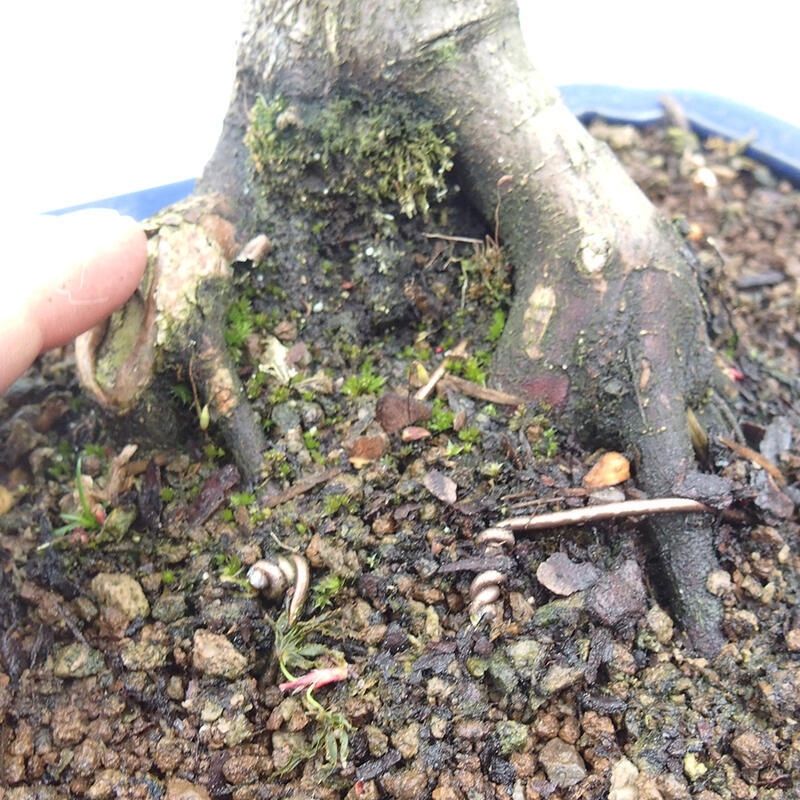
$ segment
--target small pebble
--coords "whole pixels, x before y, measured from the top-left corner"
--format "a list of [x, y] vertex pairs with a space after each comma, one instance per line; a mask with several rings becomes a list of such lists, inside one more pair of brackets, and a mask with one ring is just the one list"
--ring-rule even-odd
[[655, 635], [659, 643], [663, 645], [667, 644], [672, 640], [674, 624], [672, 618], [659, 606], [655, 605], [647, 611], [646, 620], [648, 625]]
[[167, 781], [165, 800], [211, 800], [211, 797], [205, 787], [180, 778], [172, 778]]
[[544, 745], [539, 754], [539, 760], [544, 769], [549, 781], [559, 787], [568, 788], [578, 783], [586, 777], [587, 773], [583, 760], [575, 747], [557, 738], [550, 740]]
[[765, 732], [748, 731], [734, 738], [731, 744], [731, 751], [734, 757], [746, 770], [758, 770], [772, 763], [776, 754], [775, 745], [771, 735]]
[[398, 751], [405, 760], [409, 760], [415, 756], [419, 749], [419, 744], [420, 724], [416, 722], [415, 721], [392, 734], [391, 739], [392, 744]]
[[93, 578], [91, 585], [92, 593], [100, 605], [110, 607], [122, 614], [127, 620], [132, 620], [138, 617], [146, 618], [149, 614], [150, 608], [141, 586], [136, 580], [127, 574], [115, 573], [100, 573]]
[[199, 629], [194, 633], [193, 664], [194, 668], [207, 675], [234, 679], [240, 677], [245, 671], [247, 667], [247, 659], [240, 653], [236, 649], [225, 636], [213, 633], [204, 629]]
[[55, 676], [62, 678], [81, 678], [97, 674], [105, 668], [104, 658], [101, 652], [79, 642], [75, 642], [67, 645], [57, 651], [54, 658], [53, 669]]
[[729, 591], [732, 587], [731, 575], [726, 570], [714, 570], [708, 574], [706, 582], [706, 589], [713, 595], [719, 597]]
[[611, 774], [611, 782], [609, 790], [608, 800], [637, 800], [638, 795], [636, 784], [639, 772], [635, 765], [629, 760], [623, 757], [612, 767]]

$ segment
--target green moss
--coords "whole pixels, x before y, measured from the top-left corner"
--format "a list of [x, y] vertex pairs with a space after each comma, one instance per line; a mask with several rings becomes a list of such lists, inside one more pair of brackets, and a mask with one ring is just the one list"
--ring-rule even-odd
[[265, 328], [268, 323], [265, 315], [255, 312], [247, 296], [240, 296], [228, 309], [225, 332], [226, 343], [235, 361], [240, 362], [242, 358], [244, 345], [248, 337], [255, 332]]
[[291, 396], [291, 388], [287, 385], [281, 384], [274, 387], [270, 394], [268, 401], [271, 405], [278, 405], [287, 402]]
[[433, 403], [431, 412], [431, 416], [426, 425], [429, 430], [434, 433], [439, 433], [451, 430], [454, 422], [454, 414], [442, 399], [436, 398]]
[[507, 756], [515, 752], [523, 752], [526, 748], [528, 736], [528, 725], [511, 720], [501, 720], [496, 727], [495, 732], [499, 742], [501, 755]]
[[502, 309], [497, 308], [493, 311], [491, 324], [486, 335], [486, 340], [491, 343], [496, 342], [501, 336], [505, 327], [506, 317]]
[[538, 414], [532, 415], [526, 407], [520, 407], [509, 422], [510, 429], [514, 431], [524, 431], [526, 437], [531, 445], [534, 455], [538, 458], [553, 458], [558, 453], [559, 445], [557, 431], [545, 414]]
[[311, 590], [312, 600], [311, 605], [313, 611], [322, 610], [333, 605], [334, 601], [344, 587], [345, 583], [345, 578], [340, 575], [329, 573], [319, 579], [314, 585]]
[[160, 495], [161, 500], [165, 503], [168, 503], [175, 499], [175, 491], [172, 487], [168, 486], [164, 486], [161, 490]]
[[480, 428], [473, 426], [461, 429], [458, 433], [459, 440], [469, 445], [477, 444], [481, 440], [482, 434]]
[[504, 307], [508, 304], [511, 292], [510, 272], [502, 249], [493, 237], [487, 236], [483, 242], [474, 242], [473, 251], [469, 256], [458, 259], [460, 265], [462, 292], [468, 299], [489, 303], [494, 309]]
[[99, 385], [105, 389], [113, 388], [118, 375], [122, 370], [122, 366], [135, 349], [143, 328], [146, 310], [145, 305], [138, 292], [123, 306], [112, 314], [108, 322], [108, 328], [103, 340], [103, 346], [99, 352], [95, 369], [95, 376]]
[[454, 36], [442, 39], [436, 43], [432, 49], [432, 54], [438, 65], [443, 66], [451, 65], [458, 60], [460, 50]]
[[255, 503], [255, 494], [248, 492], [232, 492], [229, 497], [229, 503], [231, 507], [248, 506]]
[[316, 426], [312, 426], [309, 430], [304, 431], [302, 434], [305, 446], [312, 456], [319, 453], [321, 449], [320, 435]]
[[184, 383], [177, 383], [171, 387], [171, 394], [187, 407], [191, 406], [193, 402], [192, 392], [190, 386]]
[[464, 359], [454, 360], [448, 364], [448, 371], [454, 374], [460, 375], [467, 379], [481, 386], [485, 386], [488, 376], [489, 363], [491, 358], [491, 354], [485, 351], [478, 351], [474, 355]]
[[357, 375], [352, 375], [345, 380], [342, 386], [342, 392], [346, 395], [352, 397], [357, 397], [363, 395], [377, 394], [386, 382], [386, 378], [376, 373], [371, 361], [367, 359], [362, 364]]
[[339, 511], [343, 509], [350, 513], [356, 510], [356, 504], [354, 500], [346, 494], [342, 493], [337, 493], [326, 496], [324, 502], [324, 514], [329, 517], [336, 515]]
[[434, 124], [405, 101], [394, 97], [377, 104], [352, 98], [330, 100], [324, 107], [298, 107], [279, 97], [269, 101], [259, 97], [252, 109], [245, 143], [250, 151], [255, 180], [269, 194], [282, 196], [294, 210], [312, 210], [321, 216], [346, 203], [354, 214], [368, 217], [376, 203], [397, 203], [404, 215], [427, 214], [432, 202], [440, 201], [447, 192], [445, 175], [452, 168], [453, 138], [439, 134]]
[[208, 460], [213, 462], [217, 460], [222, 459], [225, 455], [225, 450], [218, 446], [212, 443], [207, 443], [203, 449], [203, 453]]
[[503, 467], [503, 463], [498, 461], [490, 461], [481, 465], [480, 470], [480, 474], [489, 479], [492, 480], [496, 479], [502, 471]]
[[264, 469], [265, 477], [286, 479], [292, 475], [292, 467], [287, 461], [286, 454], [278, 449], [270, 449], [264, 455]]

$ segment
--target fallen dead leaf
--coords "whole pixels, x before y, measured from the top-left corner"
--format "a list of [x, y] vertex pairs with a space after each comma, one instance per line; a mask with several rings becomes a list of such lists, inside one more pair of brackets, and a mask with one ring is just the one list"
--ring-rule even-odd
[[786, 480], [778, 467], [759, 452], [724, 437], [720, 436], [717, 440], [742, 458], [749, 460], [770, 474], [780, 488], [786, 485]]
[[538, 566], [536, 574], [537, 580], [546, 588], [555, 594], [563, 596], [567, 596], [587, 588], [595, 583], [600, 578], [600, 571], [593, 565], [589, 563], [574, 563], [564, 552], [556, 552]]
[[586, 489], [591, 490], [617, 485], [630, 478], [630, 465], [628, 459], [620, 453], [613, 451], [609, 451], [600, 458], [583, 478], [583, 485]]
[[423, 484], [428, 490], [432, 494], [438, 499], [450, 505], [455, 503], [457, 499], [457, 485], [453, 480], [437, 470], [429, 470], [426, 474], [423, 480]]
[[431, 435], [430, 431], [425, 428], [417, 426], [409, 426], [404, 428], [401, 434], [401, 438], [403, 442], [409, 442], [418, 441], [422, 439], [430, 437]]
[[6, 513], [15, 505], [15, 499], [13, 493], [6, 487], [0, 484], [0, 516]]
[[384, 393], [377, 402], [375, 416], [377, 421], [387, 434], [393, 434], [421, 420], [429, 420], [431, 413], [430, 404], [422, 402], [411, 397], [399, 395], [394, 393]]
[[356, 469], [360, 469], [382, 457], [386, 451], [388, 445], [388, 441], [384, 435], [375, 435], [371, 436], [361, 436], [354, 440], [348, 449], [348, 460]]

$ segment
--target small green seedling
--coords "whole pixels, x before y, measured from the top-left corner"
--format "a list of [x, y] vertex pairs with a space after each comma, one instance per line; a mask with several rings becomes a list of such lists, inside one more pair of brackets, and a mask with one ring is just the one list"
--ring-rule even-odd
[[[298, 748], [277, 774], [286, 774], [305, 761], [314, 758], [317, 754], [324, 753], [323, 764], [321, 771], [323, 777], [327, 777], [338, 767], [346, 768], [349, 751], [349, 735], [353, 728], [344, 714], [334, 709], [323, 706], [313, 694], [315, 687], [312, 683], [303, 695], [303, 703], [306, 709], [315, 719], [317, 725], [310, 742], [304, 747]], [[282, 612], [276, 621], [266, 618], [274, 633], [274, 654], [281, 672], [289, 682], [297, 681], [294, 670], [308, 671], [314, 668], [316, 658], [323, 655], [331, 656], [329, 646], [307, 640], [313, 632], [325, 633], [328, 615], [324, 613], [311, 620], [289, 622], [286, 612]]]
[[53, 537], [60, 537], [79, 529], [87, 531], [100, 531], [105, 517], [105, 509], [100, 506], [97, 512], [91, 508], [86, 498], [82, 478], [81, 459], [77, 458], [75, 476], [80, 507], [77, 513], [61, 513], [61, 519], [65, 524], [53, 531]]
[[219, 553], [215, 557], [215, 563], [220, 569], [219, 582], [229, 584], [250, 592], [252, 588], [244, 573], [244, 567], [239, 557], [234, 554]]
[[442, 399], [436, 398], [433, 403], [431, 416], [426, 426], [432, 433], [439, 433], [452, 430], [455, 414], [445, 403]]
[[357, 505], [353, 498], [344, 493], [334, 493], [326, 496], [324, 500], [324, 512], [325, 516], [330, 517], [335, 516], [339, 511], [343, 509], [348, 513], [352, 513], [356, 510]]
[[351, 397], [356, 397], [364, 395], [373, 395], [378, 393], [386, 382], [386, 378], [376, 373], [371, 361], [368, 359], [363, 362], [357, 375], [353, 375], [346, 379], [342, 386], [342, 392]]
[[319, 579], [312, 589], [312, 611], [323, 610], [333, 605], [334, 600], [344, 587], [346, 581], [343, 576], [329, 573]]

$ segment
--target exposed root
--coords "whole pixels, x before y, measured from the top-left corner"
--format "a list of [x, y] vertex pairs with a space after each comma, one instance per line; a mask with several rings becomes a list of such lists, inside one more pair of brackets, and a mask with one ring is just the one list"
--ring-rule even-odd
[[497, 523], [497, 528], [506, 528], [516, 531], [536, 531], [603, 520], [632, 517], [639, 517], [670, 513], [709, 513], [713, 510], [698, 501], [682, 498], [660, 498], [654, 499], [625, 501], [571, 509], [564, 511], [510, 518]]

